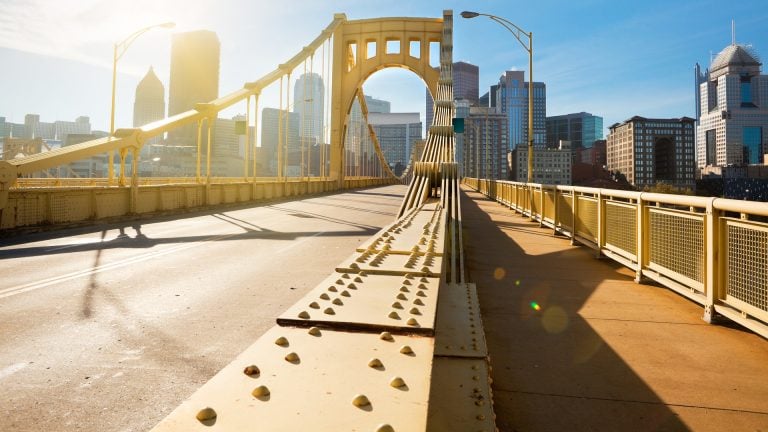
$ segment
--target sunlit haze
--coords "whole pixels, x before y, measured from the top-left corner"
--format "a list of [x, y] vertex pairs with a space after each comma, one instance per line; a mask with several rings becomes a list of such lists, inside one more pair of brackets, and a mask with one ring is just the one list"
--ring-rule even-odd
[[[128, 0], [80, 0], [59, 2], [39, 0], [0, 0], [3, 17], [0, 21], [0, 116], [21, 124], [26, 113], [40, 114], [42, 121], [71, 120], [81, 115], [90, 116], [93, 129], [108, 131], [113, 44], [140, 28], [168, 21], [176, 22], [174, 30], [154, 29], [139, 37], [118, 64], [116, 126], [131, 126], [135, 86], [151, 65], [168, 91], [170, 40], [171, 33], [202, 29], [216, 31], [221, 43], [220, 95], [227, 94], [264, 75], [295, 54], [331, 21], [334, 13], [345, 12], [349, 19], [388, 16], [441, 16], [443, 8], [455, 10], [454, 58], [480, 66], [480, 94], [484, 93], [506, 69], [527, 70], [527, 54], [509, 32], [482, 16], [468, 21], [458, 15], [465, 8], [501, 16], [534, 33], [534, 80], [547, 83], [547, 115], [586, 111], [605, 117], [605, 127], [634, 115], [665, 117], [693, 116], [693, 66], [697, 62], [707, 67], [710, 57], [731, 43], [731, 19], [735, 21], [737, 42], [752, 45], [759, 55], [768, 56], [768, 8], [759, 0], [724, 3], [712, 1], [666, 1], [622, 2], [595, 0], [572, 2], [541, 0], [530, 7], [507, 1], [464, 2], [336, 1], [287, 0], [282, 2], [226, 0], [215, 2]], [[410, 72], [390, 70], [375, 74], [365, 85], [366, 94], [391, 101], [393, 112], [420, 112], [424, 121], [424, 87], [420, 79]], [[235, 107], [220, 116], [233, 116], [243, 109]]]

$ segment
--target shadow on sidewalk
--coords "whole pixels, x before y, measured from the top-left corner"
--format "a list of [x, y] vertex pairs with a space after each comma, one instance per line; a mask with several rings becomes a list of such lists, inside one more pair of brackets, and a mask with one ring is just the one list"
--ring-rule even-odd
[[[498, 212], [504, 207], [477, 193], [463, 190], [462, 201], [465, 252], [470, 281], [476, 282], [491, 360], [494, 400], [498, 428], [502, 431], [683, 431], [690, 430], [659, 397], [606, 342], [578, 312], [600, 284], [632, 281], [631, 271], [612, 261], [591, 265], [594, 255], [593, 250], [572, 246], [563, 239], [549, 240], [546, 232], [524, 218]], [[523, 248], [498, 226], [527, 241]], [[487, 205], [489, 212], [506, 220], [494, 221], [478, 204]]]

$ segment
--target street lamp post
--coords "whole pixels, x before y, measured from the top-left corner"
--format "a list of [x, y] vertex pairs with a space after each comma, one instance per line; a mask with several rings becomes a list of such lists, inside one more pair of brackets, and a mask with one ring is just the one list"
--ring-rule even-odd
[[[152, 25], [138, 30], [120, 42], [113, 45], [113, 60], [112, 83], [111, 102], [110, 125], [110, 137], [114, 136], [115, 101], [116, 81], [116, 72], [117, 62], [125, 53], [131, 44], [142, 34], [154, 28], [159, 27], [169, 29], [175, 27], [175, 23], [170, 22]], [[112, 183], [114, 176], [114, 152], [109, 150], [108, 157], [108, 184]]]
[[[529, 74], [528, 103], [528, 161], [527, 183], [533, 183], [533, 144], [534, 140], [533, 133], [533, 94], [534, 90], [533, 75], [533, 41], [532, 32], [526, 32], [516, 25], [506, 19], [493, 15], [469, 11], [464, 11], [460, 14], [463, 18], [470, 19], [479, 16], [485, 16], [500, 24], [512, 33], [513, 35], [529, 54]], [[527, 44], [522, 37], [527, 37]]]

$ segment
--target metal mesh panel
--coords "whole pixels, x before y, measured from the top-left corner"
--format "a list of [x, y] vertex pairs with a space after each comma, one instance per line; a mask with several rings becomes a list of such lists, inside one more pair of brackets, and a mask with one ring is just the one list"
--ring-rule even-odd
[[577, 233], [587, 239], [596, 241], [597, 235], [597, 201], [592, 198], [578, 197], [577, 202]]
[[162, 210], [169, 210], [183, 208], [186, 206], [186, 196], [184, 190], [180, 188], [173, 188], [175, 189], [165, 190], [161, 191], [161, 196], [160, 198], [161, 202], [160, 206]]
[[606, 243], [625, 251], [633, 255], [637, 254], [636, 242], [637, 236], [636, 230], [637, 214], [636, 206], [632, 205], [616, 203], [608, 201], [605, 208], [606, 216]]
[[532, 195], [531, 210], [532, 215], [538, 215], [541, 209], [540, 210], [541, 191], [539, 190], [534, 190]]
[[90, 193], [79, 193], [63, 192], [59, 194], [53, 194], [50, 196], [51, 204], [51, 212], [50, 219], [52, 223], [56, 223], [78, 221], [87, 220], [91, 215], [91, 197]]
[[110, 190], [102, 192], [97, 192], [95, 196], [96, 206], [96, 218], [102, 218], [126, 215], [129, 211], [129, 191], [122, 188], [119, 190]]
[[555, 213], [554, 204], [554, 197], [555, 191], [545, 191], [544, 194], [544, 217], [550, 220], [554, 220], [554, 211]]
[[703, 215], [692, 217], [686, 214], [654, 209], [650, 209], [650, 228], [649, 232], [650, 242], [650, 253], [649, 258], [651, 262], [697, 282], [703, 283], [704, 263], [704, 237], [703, 232], [704, 228]]
[[152, 189], [142, 190], [140, 189], [137, 196], [136, 209], [136, 213], [149, 213], [154, 212], [158, 210], [158, 200], [160, 193], [159, 189], [154, 188], [150, 188]]
[[224, 203], [233, 203], [237, 201], [237, 185], [224, 185], [222, 192], [222, 199]]
[[[16, 200], [16, 220], [13, 226], [25, 226], [38, 224], [44, 221], [45, 217], [45, 203], [43, 195], [32, 195], [30, 196], [21, 196]], [[14, 200], [10, 200], [9, 204], [12, 205]]]
[[726, 291], [728, 295], [747, 303], [764, 311], [768, 311], [768, 226], [762, 225], [751, 226], [739, 223], [729, 223], [727, 225], [727, 270]]
[[193, 187], [189, 187], [185, 188], [187, 207], [193, 207], [202, 206], [203, 200], [202, 187], [197, 186]]
[[573, 230], [573, 223], [572, 196], [568, 195], [562, 195], [562, 194], [558, 196], [558, 205], [557, 209], [558, 223], [559, 226], [566, 228], [569, 230]]

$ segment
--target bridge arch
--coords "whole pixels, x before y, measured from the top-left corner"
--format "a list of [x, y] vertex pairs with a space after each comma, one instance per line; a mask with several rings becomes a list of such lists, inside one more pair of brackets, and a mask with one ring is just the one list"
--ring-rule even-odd
[[[434, 100], [436, 96], [439, 75], [439, 71], [430, 65], [430, 51], [434, 42], [441, 44], [443, 32], [443, 19], [435, 18], [383, 18], [350, 21], [346, 21], [334, 30], [332, 103], [331, 112], [331, 174], [340, 180], [343, 179], [343, 164], [344, 140], [349, 113], [355, 98], [366, 79], [379, 70], [395, 67], [406, 69], [414, 73], [423, 80]], [[417, 45], [418, 49], [411, 49]]]

